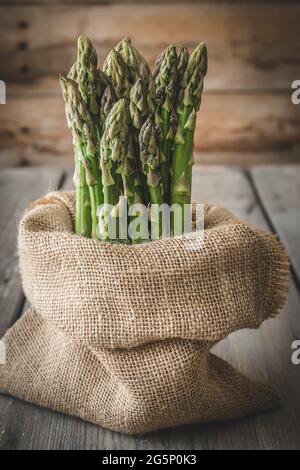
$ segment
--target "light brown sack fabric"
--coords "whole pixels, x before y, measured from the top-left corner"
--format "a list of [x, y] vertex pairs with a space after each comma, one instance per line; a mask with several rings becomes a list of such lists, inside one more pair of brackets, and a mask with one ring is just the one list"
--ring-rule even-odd
[[35, 202], [25, 214], [19, 226], [19, 254], [24, 290], [32, 306], [5, 335], [7, 364], [0, 366], [0, 389], [4, 392], [34, 403], [70, 414], [120, 432], [137, 433], [190, 422], [234, 418], [273, 407], [278, 401], [271, 387], [252, 382], [209, 351], [213, 345], [231, 332], [241, 328], [257, 328], [265, 319], [278, 313], [286, 297], [288, 282], [288, 258], [284, 249], [274, 236], [240, 221], [219, 205], [206, 205], [204, 243], [201, 249], [188, 251], [185, 239], [173, 238], [132, 246], [104, 243], [73, 235], [74, 192], [52, 193]]

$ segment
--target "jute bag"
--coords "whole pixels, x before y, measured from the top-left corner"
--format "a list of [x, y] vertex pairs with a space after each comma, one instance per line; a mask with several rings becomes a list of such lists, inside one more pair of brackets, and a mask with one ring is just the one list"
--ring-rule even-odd
[[257, 328], [265, 319], [278, 313], [285, 300], [288, 283], [288, 258], [284, 249], [274, 236], [240, 221], [221, 206], [205, 205], [205, 227], [203, 248], [188, 251], [185, 239], [176, 238], [129, 246], [99, 242], [73, 235], [74, 193], [57, 191], [35, 202], [22, 218], [19, 228], [19, 257], [24, 290], [32, 306], [5, 335], [6, 364], [0, 366], [0, 390], [39, 405], [61, 411], [121, 432], [138, 433], [190, 422], [234, 418], [272, 407], [278, 402], [276, 396], [270, 387], [250, 381], [210, 351], [213, 345], [231, 332], [241, 328]]

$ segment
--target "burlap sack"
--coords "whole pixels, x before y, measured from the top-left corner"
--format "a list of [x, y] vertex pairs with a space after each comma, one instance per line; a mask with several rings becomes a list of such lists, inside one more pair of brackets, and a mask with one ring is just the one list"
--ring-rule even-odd
[[216, 205], [205, 205], [205, 232], [203, 249], [188, 250], [184, 239], [169, 239], [131, 246], [104, 243], [83, 238], [73, 234], [74, 208], [74, 193], [61, 192], [50, 194], [34, 203], [24, 216], [19, 227], [19, 254], [24, 290], [32, 306], [4, 336], [8, 362], [0, 367], [0, 387], [2, 391], [28, 401], [73, 415], [117, 431], [135, 433], [191, 422], [233, 418], [273, 407], [277, 397], [268, 386], [252, 382], [209, 351], [213, 345], [231, 332], [241, 328], [257, 328], [265, 319], [278, 313], [286, 297], [288, 273], [288, 261], [286, 252], [274, 236], [238, 220], [225, 209]]

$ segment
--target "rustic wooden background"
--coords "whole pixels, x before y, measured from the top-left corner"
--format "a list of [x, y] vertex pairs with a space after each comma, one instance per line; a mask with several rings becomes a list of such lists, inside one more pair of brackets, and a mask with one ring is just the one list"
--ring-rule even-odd
[[201, 40], [206, 40], [209, 51], [209, 70], [202, 110], [199, 116], [196, 137], [197, 162], [247, 164], [300, 162], [300, 107], [291, 103], [291, 81], [300, 78], [300, 3], [292, 1], [271, 2], [266, 0], [253, 2], [237, 1], [230, 2], [214, 1], [208, 3], [201, 1], [124, 1], [16, 0], [6, 1], [0, 0], [0, 79], [5, 80], [7, 87], [7, 105], [0, 105], [0, 166], [7, 166], [33, 164], [72, 164], [70, 138], [65, 122], [63, 105], [58, 84], [58, 73], [67, 71], [75, 57], [75, 39], [80, 34], [86, 34], [95, 42], [101, 65], [109, 50], [123, 35], [130, 35], [137, 46], [152, 65], [159, 51], [173, 41], [193, 47]]

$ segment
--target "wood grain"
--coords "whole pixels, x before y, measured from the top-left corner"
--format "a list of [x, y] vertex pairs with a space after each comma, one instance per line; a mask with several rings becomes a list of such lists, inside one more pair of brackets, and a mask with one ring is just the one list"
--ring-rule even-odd
[[288, 248], [289, 252], [298, 281], [300, 284], [300, 168], [296, 166], [286, 166], [279, 168], [272, 166], [268, 167], [255, 168], [250, 171], [252, 178], [271, 223]]
[[[242, 372], [254, 378], [271, 383], [276, 386], [284, 403], [281, 409], [240, 420], [207, 424], [186, 426], [134, 437], [112, 432], [74, 418], [47, 410], [7, 397], [0, 397], [0, 447], [13, 449], [191, 449], [295, 449], [300, 447], [300, 407], [298, 397], [300, 378], [297, 368], [290, 363], [291, 341], [300, 335], [300, 324], [298, 310], [300, 298], [299, 293], [292, 281], [288, 302], [282, 314], [275, 319], [266, 321], [259, 330], [245, 330], [234, 333], [216, 347], [215, 352], [234, 365]], [[194, 173], [194, 185], [193, 198], [203, 202], [204, 200], [218, 202], [224, 204], [240, 217], [264, 228], [268, 226], [248, 179], [239, 168], [206, 168], [196, 167]], [[70, 186], [70, 175], [65, 181], [66, 186]]]
[[0, 176], [0, 198], [2, 202], [0, 225], [0, 337], [12, 323], [20, 311], [20, 308], [24, 299], [19, 274], [17, 253], [16, 238], [17, 225], [22, 213], [31, 201], [47, 191], [58, 187], [62, 172], [53, 168], [34, 170], [26, 169], [2, 170]]
[[[209, 163], [211, 153], [212, 162], [217, 163], [223, 162], [253, 164], [260, 161], [269, 162], [273, 158], [272, 153], [282, 154], [282, 162], [291, 161], [300, 161], [300, 155], [298, 151], [300, 142], [300, 115], [298, 107], [291, 103], [289, 95], [267, 93], [256, 95], [240, 93], [208, 93], [204, 94], [202, 106], [198, 116], [198, 122], [195, 139], [196, 161]], [[32, 164], [58, 163], [61, 157], [67, 157], [72, 165], [72, 154], [71, 137], [66, 124], [63, 101], [61, 96], [50, 96], [44, 97], [21, 97], [11, 98], [6, 105], [0, 108], [0, 166], [34, 163]], [[268, 152], [264, 157], [263, 152]], [[279, 154], [277, 161], [281, 159]]]
[[206, 39], [209, 51], [209, 72], [206, 83], [207, 89], [218, 90], [227, 90], [290, 89], [291, 82], [298, 76], [300, 48], [298, 36], [300, 5], [285, 4], [178, 4], [173, 6], [161, 4], [157, 5], [143, 4], [77, 5], [46, 4], [42, 6], [2, 6], [0, 13], [0, 25], [2, 36], [0, 59], [0, 77], [7, 81], [11, 89], [11, 82], [20, 81], [26, 91], [26, 81], [33, 81], [37, 84], [42, 77], [54, 76], [67, 71], [75, 57], [75, 39], [80, 34], [86, 34], [94, 41], [99, 53], [99, 63], [101, 64], [109, 50], [122, 36], [131, 35], [134, 42], [152, 65], [160, 50], [171, 42], [183, 43], [191, 47], [201, 40]]

